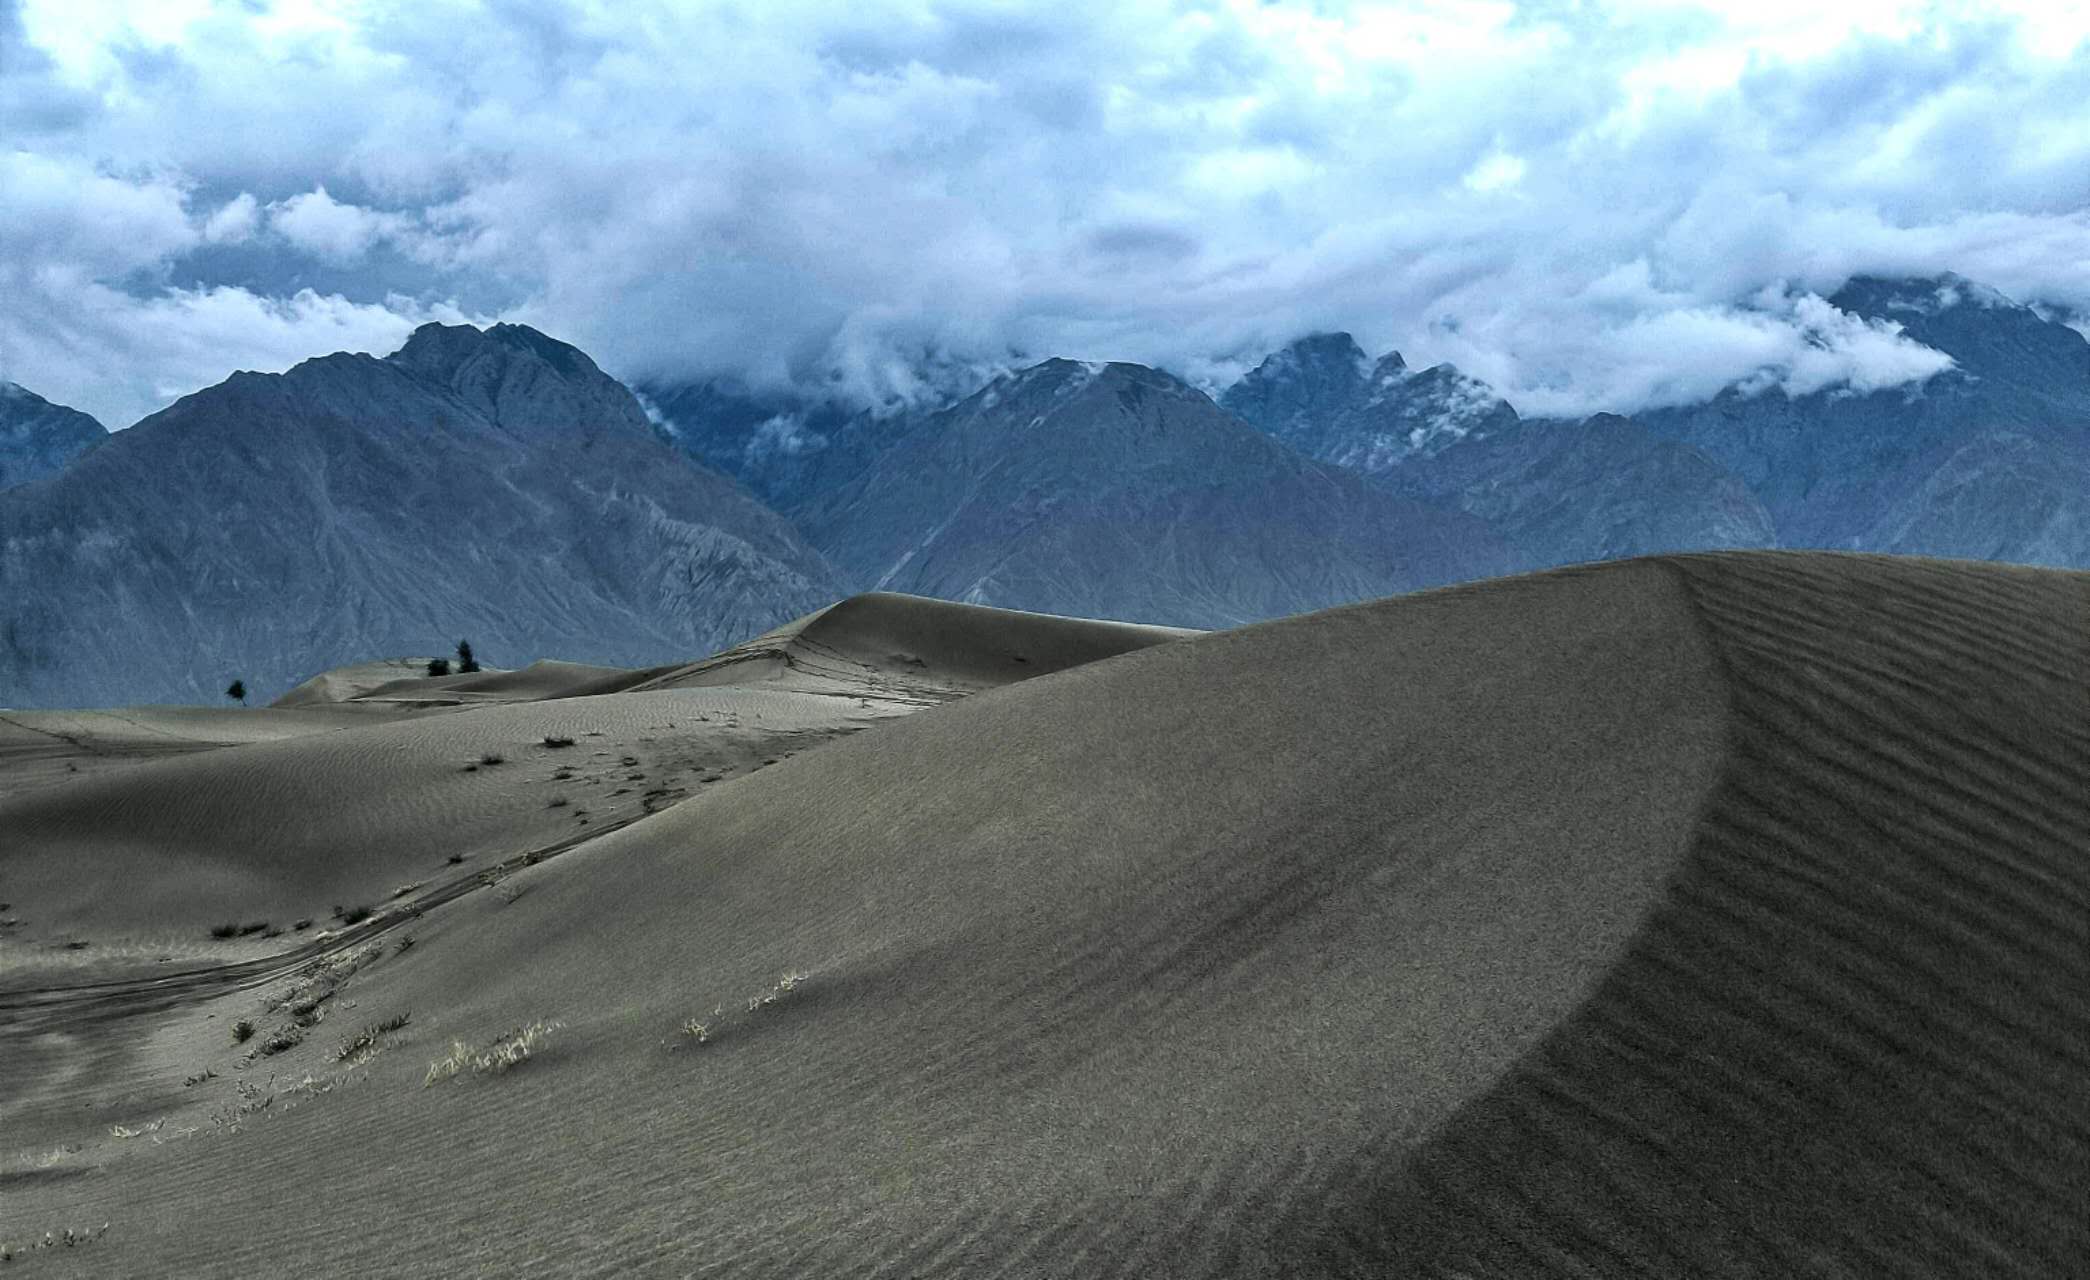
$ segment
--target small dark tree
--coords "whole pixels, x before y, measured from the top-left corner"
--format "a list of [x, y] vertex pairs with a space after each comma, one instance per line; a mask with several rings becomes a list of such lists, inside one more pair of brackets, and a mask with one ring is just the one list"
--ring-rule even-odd
[[426, 674], [430, 677], [449, 676], [452, 672], [451, 664], [448, 659], [442, 658], [434, 658], [427, 663]]
[[244, 706], [246, 701], [246, 688], [242, 679], [235, 679], [226, 691], [226, 696], [230, 699], [236, 700]]
[[465, 640], [460, 640], [457, 647], [457, 669], [459, 673], [473, 673], [481, 670], [480, 666], [476, 660], [469, 642]]

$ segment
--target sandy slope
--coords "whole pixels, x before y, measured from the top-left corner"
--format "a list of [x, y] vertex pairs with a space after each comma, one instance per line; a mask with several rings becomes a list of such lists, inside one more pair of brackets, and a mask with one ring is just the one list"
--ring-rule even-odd
[[279, 708], [136, 707], [107, 710], [0, 710], [0, 798], [115, 767], [235, 745], [281, 740], [396, 718], [389, 709], [346, 705]]
[[[2080, 575], [1850, 557], [1739, 555], [1638, 562], [1385, 602], [1132, 652], [908, 717], [727, 783], [333, 953], [359, 962], [296, 1047], [246, 1059], [224, 1030], [236, 1018], [287, 1025], [265, 965], [150, 1001], [133, 989], [0, 995], [0, 1051], [29, 1066], [0, 1080], [4, 1238], [111, 1222], [95, 1244], [37, 1255], [56, 1272], [852, 1275], [2060, 1275], [2081, 1253], [2090, 900], [2090, 596]], [[477, 1044], [538, 1018], [565, 1024], [515, 1072], [421, 1084], [453, 1037]], [[344, 1067], [332, 1047], [366, 1022], [411, 1011], [374, 1057]]]
[[[326, 928], [335, 908], [417, 902], [504, 860], [616, 826], [868, 725], [986, 687], [1187, 634], [886, 596], [841, 602], [741, 650], [686, 668], [649, 672], [544, 661], [518, 671], [402, 678], [398, 662], [372, 662], [314, 676], [281, 706], [261, 711], [149, 708], [117, 713], [20, 712], [0, 725], [0, 765], [16, 765], [0, 798], [0, 927], [13, 945], [0, 952], [0, 988], [40, 985], [51, 968], [111, 976], [109, 969], [265, 954], [291, 944], [276, 938]], [[133, 768], [80, 777], [81, 760], [150, 760]], [[209, 936], [222, 924], [262, 926], [239, 942]]]

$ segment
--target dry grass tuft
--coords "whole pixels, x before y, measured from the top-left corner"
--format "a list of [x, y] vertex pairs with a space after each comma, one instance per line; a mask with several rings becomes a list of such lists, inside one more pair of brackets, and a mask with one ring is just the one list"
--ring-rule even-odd
[[343, 1042], [337, 1055], [337, 1060], [358, 1063], [373, 1055], [383, 1037], [404, 1028], [410, 1020], [410, 1013], [401, 1013], [369, 1026]]
[[462, 1042], [455, 1042], [449, 1055], [432, 1063], [424, 1080], [424, 1088], [453, 1078], [468, 1069], [476, 1074], [500, 1074], [530, 1059], [536, 1049], [555, 1031], [563, 1027], [561, 1022], [540, 1020], [525, 1027], [516, 1029], [497, 1038], [484, 1049], [474, 1050]]

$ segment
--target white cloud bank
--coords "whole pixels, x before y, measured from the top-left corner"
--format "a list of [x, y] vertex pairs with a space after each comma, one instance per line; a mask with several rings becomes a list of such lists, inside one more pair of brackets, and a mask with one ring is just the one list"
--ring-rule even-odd
[[0, 374], [119, 423], [236, 367], [270, 368], [342, 346], [384, 350], [426, 316], [502, 313], [578, 342], [626, 376], [733, 373], [766, 383], [820, 379], [870, 399], [916, 396], [945, 373], [1049, 354], [1145, 360], [1219, 381], [1270, 348], [1311, 329], [1350, 328], [1374, 351], [1398, 345], [1416, 365], [1451, 358], [1531, 412], [1573, 413], [1702, 399], [1724, 386], [1884, 387], [1927, 376], [1942, 358], [1820, 301], [1850, 273], [1961, 274], [2080, 316], [2090, 310], [2090, 20], [2057, 6], [1941, 3], [1560, 4], [927, 0], [503, 3], [456, 0], [127, 5], [89, 0], [0, 0]]

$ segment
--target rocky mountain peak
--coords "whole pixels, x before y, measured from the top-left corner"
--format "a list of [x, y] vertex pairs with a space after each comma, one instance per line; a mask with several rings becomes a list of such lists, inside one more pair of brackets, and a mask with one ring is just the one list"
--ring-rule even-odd
[[1347, 332], [1308, 334], [1269, 356], [1219, 398], [1223, 408], [1268, 433], [1295, 445], [1359, 397], [1375, 369], [1372, 361]]
[[1373, 364], [1366, 381], [1375, 389], [1384, 389], [1409, 375], [1410, 371], [1400, 351], [1391, 351]]
[[516, 433], [576, 433], [585, 438], [606, 430], [651, 436], [652, 429], [634, 396], [578, 349], [524, 325], [498, 324], [482, 330], [469, 325], [422, 325], [386, 363], [421, 380], [446, 388], [500, 427]]
[[0, 490], [62, 471], [71, 461], [107, 438], [107, 433], [93, 417], [66, 406], [55, 404], [12, 382], [0, 381]]

